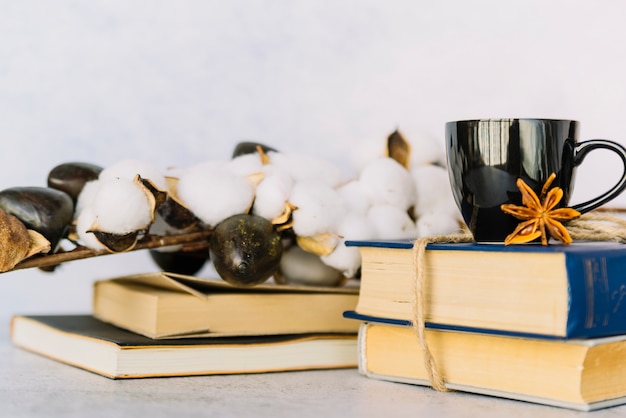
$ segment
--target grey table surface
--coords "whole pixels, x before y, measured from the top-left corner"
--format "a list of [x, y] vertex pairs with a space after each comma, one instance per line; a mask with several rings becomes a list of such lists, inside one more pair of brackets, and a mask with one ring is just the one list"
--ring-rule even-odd
[[591, 416], [595, 418], [626, 416], [626, 405], [589, 413], [579, 412], [509, 400], [456, 392], [440, 393], [428, 388], [373, 380], [360, 375], [356, 369], [217, 376], [113, 380], [36, 355], [13, 346], [9, 339], [5, 333], [0, 340], [0, 417], [109, 417], [113, 416], [186, 417], [378, 417], [553, 417]]

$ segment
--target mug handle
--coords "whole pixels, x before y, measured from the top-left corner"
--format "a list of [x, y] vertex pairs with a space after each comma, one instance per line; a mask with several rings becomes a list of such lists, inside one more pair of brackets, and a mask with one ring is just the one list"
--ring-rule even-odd
[[612, 141], [600, 139], [592, 139], [580, 143], [574, 148], [573, 159], [573, 165], [576, 166], [580, 165], [587, 154], [591, 151], [597, 149], [606, 149], [615, 152], [621, 159], [624, 165], [624, 170], [620, 180], [609, 190], [603, 194], [591, 200], [573, 206], [571, 207], [582, 214], [588, 212], [601, 206], [619, 195], [626, 187], [626, 148]]

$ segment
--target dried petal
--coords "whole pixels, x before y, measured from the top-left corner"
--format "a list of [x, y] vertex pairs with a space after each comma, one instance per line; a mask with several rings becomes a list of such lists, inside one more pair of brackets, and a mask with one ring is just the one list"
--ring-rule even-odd
[[522, 195], [522, 203], [529, 208], [533, 210], [541, 211], [542, 207], [541, 203], [535, 192], [520, 178], [515, 182]]
[[578, 218], [581, 214], [577, 211], [571, 208], [561, 208], [550, 211], [550, 218], [556, 221], [566, 221]]
[[546, 181], [543, 186], [542, 189], [540, 196], [540, 200], [542, 200], [546, 195], [548, 191], [550, 186], [556, 177], [556, 175], [555, 173], [551, 173], [551, 174]]
[[2, 248], [0, 255], [0, 272], [5, 272], [10, 270], [16, 265], [30, 254], [31, 244], [31, 237], [25, 225], [16, 217], [7, 213], [3, 210], [0, 210], [0, 248]]
[[554, 238], [559, 240], [567, 245], [571, 243], [572, 239], [567, 230], [562, 224], [547, 217], [546, 222], [546, 227], [550, 235]]
[[557, 187], [550, 190], [547, 194], [543, 202], [544, 211], [550, 211], [559, 203], [563, 196], [563, 192], [562, 189]]

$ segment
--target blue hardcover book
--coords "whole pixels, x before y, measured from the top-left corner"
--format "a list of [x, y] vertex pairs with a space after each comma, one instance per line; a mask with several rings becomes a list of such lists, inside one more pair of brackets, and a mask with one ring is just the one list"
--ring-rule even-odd
[[[451, 244], [428, 244], [425, 256], [425, 279], [426, 321], [428, 326], [560, 338], [590, 338], [626, 334], [626, 246], [618, 243], [605, 243], [586, 242], [569, 245], [525, 245], [511, 246], [469, 243]], [[417, 265], [412, 240], [394, 241], [347, 241], [345, 245], [359, 247], [362, 258], [360, 295], [356, 309], [357, 314], [410, 322], [414, 319], [416, 294], [415, 285]]]

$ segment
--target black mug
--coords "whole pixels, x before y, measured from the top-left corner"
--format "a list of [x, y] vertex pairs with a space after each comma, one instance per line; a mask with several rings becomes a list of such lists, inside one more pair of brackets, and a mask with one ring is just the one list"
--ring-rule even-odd
[[626, 187], [626, 149], [613, 141], [599, 139], [577, 142], [578, 122], [570, 120], [526, 119], [485, 119], [448, 122], [446, 126], [446, 147], [449, 177], [454, 197], [464, 220], [476, 242], [502, 242], [513, 231], [520, 221], [512, 216], [504, 213], [501, 209], [502, 204], [522, 205], [522, 196], [516, 184], [518, 178], [523, 179], [539, 196], [544, 184], [553, 172], [557, 175], [551, 186], [559, 186], [564, 192], [558, 207], [567, 207], [573, 186], [576, 168], [590, 151], [602, 148], [617, 153], [625, 166], [620, 180], [609, 190], [593, 199], [571, 207], [583, 214], [604, 204], [619, 195]]

